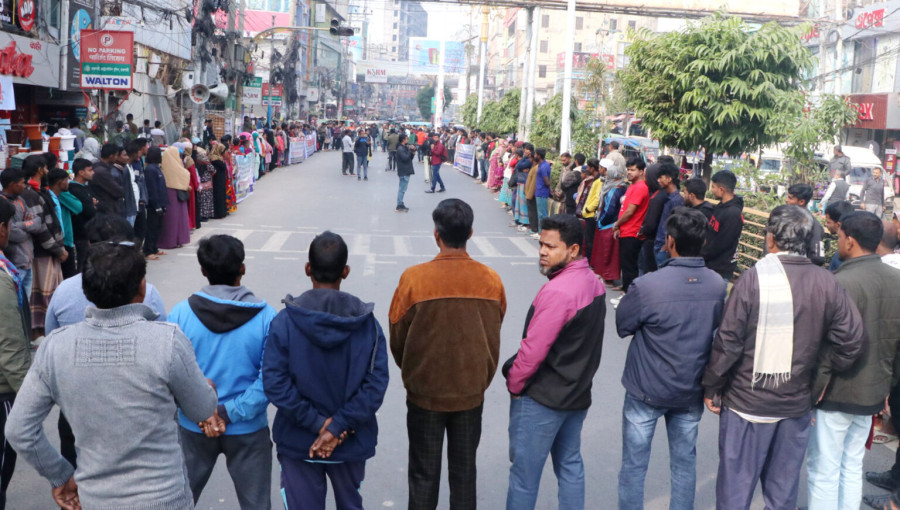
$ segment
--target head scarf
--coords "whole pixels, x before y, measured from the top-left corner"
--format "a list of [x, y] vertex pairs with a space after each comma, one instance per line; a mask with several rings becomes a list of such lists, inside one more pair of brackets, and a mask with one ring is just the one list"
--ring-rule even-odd
[[607, 172], [605, 181], [601, 189], [601, 196], [603, 196], [609, 191], [615, 188], [619, 187], [625, 183], [624, 179], [625, 175], [624, 170], [619, 166], [604, 158], [604, 161], [608, 161], [609, 167], [604, 166], [601, 160], [601, 166], [607, 167]]
[[170, 146], [163, 151], [161, 168], [165, 179], [167, 188], [179, 190], [188, 190], [190, 186], [190, 174], [183, 164], [178, 148], [174, 146]]
[[206, 150], [198, 147], [195, 154], [196, 162], [200, 164], [210, 164], [211, 160]]
[[223, 155], [226, 149], [224, 144], [220, 143], [214, 143], [211, 149], [209, 158], [211, 162], [220, 161], [224, 161]]
[[94, 138], [88, 137], [90, 138], [86, 138], [82, 150], [82, 157], [91, 161], [91, 162], [95, 162], [99, 160], [100, 156], [101, 148], [99, 142]]

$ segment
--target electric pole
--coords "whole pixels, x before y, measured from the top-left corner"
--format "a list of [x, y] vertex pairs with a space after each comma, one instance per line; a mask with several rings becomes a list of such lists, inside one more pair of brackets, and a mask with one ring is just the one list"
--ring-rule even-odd
[[564, 70], [563, 97], [561, 128], [560, 153], [571, 150], [571, 121], [572, 75], [574, 42], [574, 38], [576, 19], [576, 0], [568, 0], [567, 11], [565, 59]]
[[534, 71], [530, 70], [531, 57], [530, 59], [531, 47], [531, 41], [534, 36], [532, 27], [534, 16], [534, 7], [527, 7], [526, 33], [525, 52], [525, 59], [520, 89], [520, 107], [517, 134], [518, 140], [525, 140], [526, 105], [528, 97], [528, 90], [527, 83], [529, 74]]
[[484, 92], [484, 80], [486, 60], [486, 51], [488, 36], [488, 16], [491, 8], [484, 6], [482, 10], [483, 17], [481, 26], [480, 45], [480, 63], [478, 87], [477, 116], [477, 121], [480, 122], [483, 108]]

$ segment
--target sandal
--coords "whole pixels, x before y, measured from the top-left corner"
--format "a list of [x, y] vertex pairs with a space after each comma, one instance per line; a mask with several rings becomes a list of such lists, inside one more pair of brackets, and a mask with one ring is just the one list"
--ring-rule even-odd
[[159, 260], [159, 257], [155, 254], [150, 254], [145, 257], [147, 261], [148, 260]]
[[168, 253], [164, 251], [160, 250], [158, 250], [155, 254], [155, 255], [162, 256], [167, 255]]
[[884, 444], [892, 441], [897, 440], [898, 436], [890, 434], [883, 432], [876, 432], [873, 437], [872, 444]]

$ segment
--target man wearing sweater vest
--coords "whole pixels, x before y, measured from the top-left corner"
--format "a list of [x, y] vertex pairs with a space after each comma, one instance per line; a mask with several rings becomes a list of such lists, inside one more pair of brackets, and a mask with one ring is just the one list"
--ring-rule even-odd
[[179, 410], [180, 435], [195, 505], [214, 468], [219, 454], [225, 454], [241, 510], [252, 510], [271, 507], [271, 476], [272, 456], [267, 414], [268, 400], [263, 390], [261, 370], [264, 350], [270, 323], [277, 313], [240, 283], [245, 272], [243, 244], [236, 238], [225, 235], [214, 235], [200, 241], [197, 254], [203, 274], [210, 284], [175, 306], [169, 316], [169, 321], [178, 324], [190, 340], [202, 371], [217, 384], [218, 404], [216, 413], [209, 419], [199, 423], [189, 419]]

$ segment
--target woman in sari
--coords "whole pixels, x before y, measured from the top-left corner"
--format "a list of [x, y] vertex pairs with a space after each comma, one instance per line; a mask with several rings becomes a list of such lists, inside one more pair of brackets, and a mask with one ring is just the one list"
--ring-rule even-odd
[[277, 165], [279, 154], [277, 147], [276, 137], [271, 129], [266, 129], [264, 132], [265, 141], [268, 146], [268, 152], [266, 162], [266, 167], [269, 172], [273, 171]]
[[159, 248], [170, 249], [180, 247], [190, 242], [190, 229], [188, 205], [188, 197], [192, 195], [190, 188], [190, 173], [184, 166], [180, 153], [179, 144], [174, 144], [163, 151], [161, 168], [165, 181], [169, 204], [164, 214], [160, 236], [157, 244]]
[[526, 232], [529, 228], [529, 218], [526, 195], [526, 186], [529, 174], [532, 167], [532, 162], [530, 158], [530, 153], [525, 154], [523, 148], [523, 155], [517, 162], [513, 176], [515, 180], [516, 196], [514, 211], [514, 220], [521, 232]]
[[622, 198], [626, 190], [627, 180], [626, 182], [624, 169], [605, 158], [601, 161], [601, 173], [606, 167], [606, 179], [600, 191], [600, 208], [597, 213], [597, 226], [592, 249], [591, 261], [593, 269], [604, 281], [609, 286], [614, 286], [616, 280], [620, 280], [619, 247], [619, 240], [613, 236], [613, 226], [618, 218]]
[[490, 157], [490, 171], [487, 183], [488, 188], [495, 192], [499, 191], [503, 184], [504, 168], [502, 164], [502, 157], [506, 150], [507, 144], [506, 140], [501, 140], [498, 145], [493, 151]]
[[228, 167], [225, 160], [226, 152], [227, 137], [223, 137], [222, 142], [213, 142], [209, 156], [210, 161], [215, 170], [212, 180], [213, 204], [213, 218], [218, 219], [224, 218], [228, 214], [227, 195]]
[[265, 158], [264, 140], [261, 139], [259, 132], [254, 131], [252, 134], [252, 150], [260, 157], [254, 174], [254, 180], [258, 180], [267, 173], [264, 160]]
[[188, 171], [190, 176], [189, 181], [190, 184], [188, 206], [189, 216], [189, 225], [192, 230], [201, 227], [198, 219], [197, 194], [199, 187], [199, 178], [197, 174], [195, 163], [193, 156], [193, 146], [188, 140], [181, 143], [184, 147], [184, 155], [183, 164]]
[[199, 221], [206, 221], [214, 216], [214, 203], [213, 178], [215, 173], [215, 169], [211, 163], [208, 153], [203, 149], [199, 147], [195, 149], [195, 167], [199, 178], [198, 195], [198, 203]]

